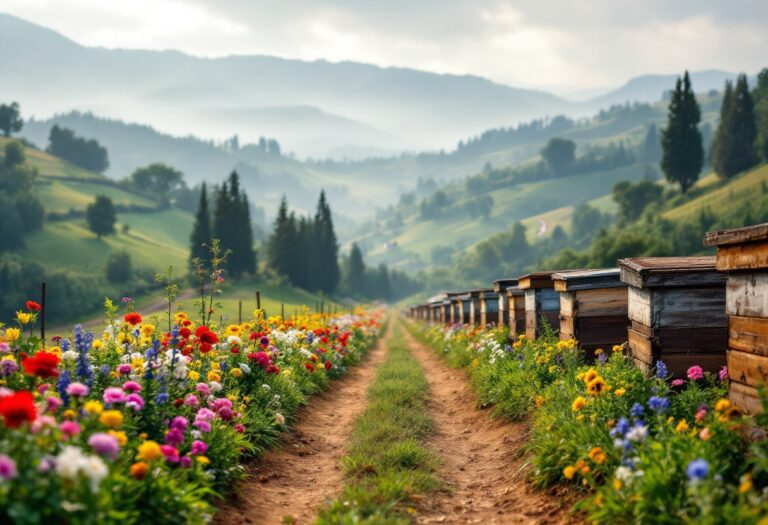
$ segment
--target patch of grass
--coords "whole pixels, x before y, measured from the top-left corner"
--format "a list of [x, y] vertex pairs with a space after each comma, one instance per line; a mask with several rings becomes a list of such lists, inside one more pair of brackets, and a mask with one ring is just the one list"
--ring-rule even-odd
[[381, 366], [368, 393], [368, 407], [356, 422], [352, 435], [349, 453], [343, 460], [344, 470], [348, 480], [342, 496], [321, 512], [317, 525], [344, 524], [373, 524], [382, 525], [410, 523], [416, 512], [410, 501], [414, 495], [434, 490], [441, 485], [434, 473], [438, 459], [426, 446], [425, 442], [433, 427], [426, 405], [429, 393], [423, 369], [409, 351], [399, 323], [388, 345], [388, 357]]

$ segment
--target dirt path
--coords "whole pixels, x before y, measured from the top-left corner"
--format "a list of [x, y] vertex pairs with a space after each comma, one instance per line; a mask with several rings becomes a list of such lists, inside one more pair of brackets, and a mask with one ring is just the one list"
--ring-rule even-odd
[[[340, 461], [346, 451], [347, 442], [355, 421], [365, 408], [366, 392], [374, 377], [377, 368], [385, 356], [387, 339], [391, 336], [393, 321], [390, 321], [388, 331], [379, 341], [365, 361], [349, 371], [345, 376], [334, 382], [330, 389], [314, 397], [299, 413], [293, 430], [285, 436], [284, 445], [279, 449], [254, 462], [249, 469], [249, 476], [239, 487], [239, 495], [225, 504], [213, 522], [220, 525], [248, 524], [271, 525], [285, 523], [307, 524], [312, 522], [318, 509], [329, 498], [339, 494], [344, 484]], [[286, 516], [292, 517], [294, 521], [283, 521]]]
[[420, 507], [417, 523], [467, 524], [472, 523], [507, 524], [548, 524], [579, 523], [568, 514], [570, 503], [557, 495], [536, 491], [525, 479], [527, 467], [521, 451], [527, 436], [527, 424], [523, 422], [511, 423], [492, 418], [490, 411], [477, 408], [474, 394], [464, 372], [449, 368], [428, 348], [416, 341], [406, 332], [413, 354], [425, 369], [431, 392], [430, 410], [436, 427], [432, 445], [444, 462], [439, 475], [452, 486], [453, 491], [443, 491], [425, 498]]

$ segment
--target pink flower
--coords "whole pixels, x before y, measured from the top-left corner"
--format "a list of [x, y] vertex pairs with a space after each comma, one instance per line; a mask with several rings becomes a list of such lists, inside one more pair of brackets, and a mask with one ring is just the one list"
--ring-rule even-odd
[[132, 393], [127, 396], [126, 401], [126, 407], [134, 409], [134, 411], [139, 411], [143, 408], [145, 403], [143, 399], [138, 393]]
[[234, 426], [234, 428], [235, 430], [240, 433], [244, 433], [245, 431], [245, 426], [239, 423]]
[[200, 393], [200, 394], [204, 396], [208, 396], [210, 393], [210, 389], [207, 383], [198, 383], [196, 386], [196, 391]]
[[727, 366], [723, 366], [719, 372], [718, 375], [719, 379], [724, 382], [728, 380], [728, 370]]
[[9, 353], [11, 350], [9, 345], [5, 342], [0, 342], [0, 353]]
[[211, 426], [209, 422], [202, 420], [196, 420], [193, 424], [193, 426], [203, 432], [210, 432], [211, 430]]
[[681, 386], [685, 384], [685, 381], [682, 379], [676, 379], [672, 381], [671, 384], [673, 387], [677, 387]]
[[696, 364], [688, 369], [687, 374], [688, 379], [693, 380], [691, 381], [696, 381], [703, 378], [703, 371], [701, 367]]
[[179, 457], [179, 452], [177, 448], [171, 445], [161, 445], [160, 448], [165, 457], [168, 462], [174, 463], [178, 463], [180, 458]]
[[124, 364], [126, 363], [118, 365], [116, 369], [119, 374], [125, 375], [130, 374], [132, 368], [130, 364]]
[[190, 454], [195, 455], [202, 455], [206, 453], [208, 448], [207, 444], [200, 440], [194, 440], [191, 446]]
[[88, 440], [88, 444], [97, 454], [114, 459], [117, 457], [120, 447], [117, 438], [107, 433], [94, 433]]
[[31, 428], [32, 433], [35, 434], [39, 433], [44, 427], [56, 427], [56, 421], [54, 417], [45, 415], [46, 416], [38, 416], [36, 420], [32, 423]]
[[696, 422], [701, 422], [707, 414], [707, 407], [703, 405], [697, 411], [695, 416]]
[[60, 398], [51, 396], [51, 397], [46, 398], [46, 411], [52, 413], [57, 412], [58, 408], [62, 406], [63, 402]]
[[192, 459], [188, 456], [184, 456], [180, 458], [180, 466], [183, 468], [191, 468], [192, 464]]
[[196, 420], [207, 421], [211, 421], [215, 417], [215, 413], [211, 410], [206, 408], [201, 408], [197, 413], [195, 417]]
[[66, 391], [70, 396], [79, 397], [84, 397], [88, 395], [89, 391], [89, 387], [83, 383], [77, 382], [73, 382], [68, 385]]
[[141, 392], [142, 388], [140, 384], [134, 381], [127, 381], [123, 384], [122, 388], [126, 391], [130, 393], [136, 393]]
[[188, 424], [188, 419], [183, 416], [175, 416], [170, 425], [170, 428], [180, 429], [182, 432], [187, 430]]
[[37, 387], [37, 391], [41, 394], [44, 394], [49, 390], [50, 386], [49, 384], [45, 383], [43, 384], [42, 384]]
[[70, 437], [74, 436], [80, 433], [80, 427], [78, 423], [74, 421], [65, 421], [60, 424], [59, 428], [64, 435]]
[[110, 387], [104, 390], [103, 398], [104, 402], [108, 404], [125, 402], [127, 398], [124, 392], [121, 388], [115, 387]]
[[196, 407], [200, 404], [199, 400], [197, 396], [193, 394], [189, 394], [185, 399], [184, 401], [184, 405], [192, 407]]

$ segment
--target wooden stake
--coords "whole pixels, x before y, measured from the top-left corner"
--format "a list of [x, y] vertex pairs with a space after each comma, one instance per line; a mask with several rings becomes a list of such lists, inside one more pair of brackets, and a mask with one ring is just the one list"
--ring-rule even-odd
[[285, 319], [285, 307], [284, 303], [281, 303], [281, 319], [284, 323]]
[[257, 290], [256, 293], [256, 297], [257, 309], [261, 310], [261, 300], [260, 291]]
[[41, 288], [41, 298], [40, 325], [41, 339], [44, 348], [46, 340], [45, 331], [45, 324], [46, 302], [46, 284], [47, 283], [43, 282]]
[[242, 300], [239, 300], [238, 305], [238, 324], [242, 324]]

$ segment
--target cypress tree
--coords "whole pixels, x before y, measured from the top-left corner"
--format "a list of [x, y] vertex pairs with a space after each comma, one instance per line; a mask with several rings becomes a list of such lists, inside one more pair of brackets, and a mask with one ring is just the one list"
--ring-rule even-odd
[[661, 166], [668, 181], [679, 183], [683, 194], [687, 191], [697, 179], [702, 168], [704, 156], [701, 133], [698, 128], [700, 117], [700, 108], [691, 87], [689, 75], [686, 71], [682, 80], [678, 78], [669, 106], [667, 127], [662, 131], [662, 147], [663, 153]]
[[287, 278], [295, 285], [295, 275], [292, 263], [292, 251], [296, 249], [296, 244], [295, 219], [291, 221], [291, 214], [289, 216], [287, 200], [284, 194], [281, 200], [277, 216], [274, 223], [273, 231], [268, 240], [267, 251], [268, 265], [277, 273]]
[[195, 220], [190, 239], [190, 267], [192, 267], [192, 261], [197, 258], [202, 262], [203, 266], [207, 268], [209, 263], [208, 258], [208, 247], [211, 243], [211, 232], [210, 213], [208, 207], [207, 188], [204, 182], [201, 188], [197, 211], [195, 216]]
[[[296, 228], [297, 236], [296, 246], [293, 254], [292, 261], [294, 284], [299, 287], [309, 290], [318, 290], [315, 277], [317, 261], [317, 257], [314, 251], [315, 243], [315, 239], [313, 223], [306, 217], [301, 217], [298, 221]], [[295, 222], [295, 216], [291, 213], [291, 220]]]
[[334, 230], [330, 208], [323, 189], [320, 194], [314, 223], [314, 240], [315, 252], [312, 257], [315, 265], [313, 272], [313, 288], [330, 294], [337, 288], [340, 278], [340, 271], [338, 263], [338, 243]]
[[241, 226], [239, 229], [241, 238], [239, 244], [243, 252], [241, 271], [248, 274], [256, 276], [257, 270], [257, 255], [253, 245], [253, 233], [250, 216], [250, 207], [246, 193], [242, 189], [239, 199], [239, 205], [238, 209], [241, 217]]
[[726, 83], [726, 88], [721, 109], [721, 120], [718, 128], [714, 145], [713, 158], [713, 164], [717, 172], [721, 176], [730, 178], [736, 174], [753, 167], [759, 161], [754, 147], [757, 135], [754, 107], [748, 86], [746, 75], [740, 74], [737, 80], [735, 88], [732, 88], [730, 82]]
[[768, 162], [768, 68], [764, 68], [757, 76], [757, 84], [753, 92], [753, 98], [755, 110], [757, 133], [756, 147], [764, 162]]
[[353, 243], [351, 247], [346, 269], [346, 285], [350, 292], [358, 294], [365, 294], [365, 265], [363, 259], [362, 253], [357, 243]]

